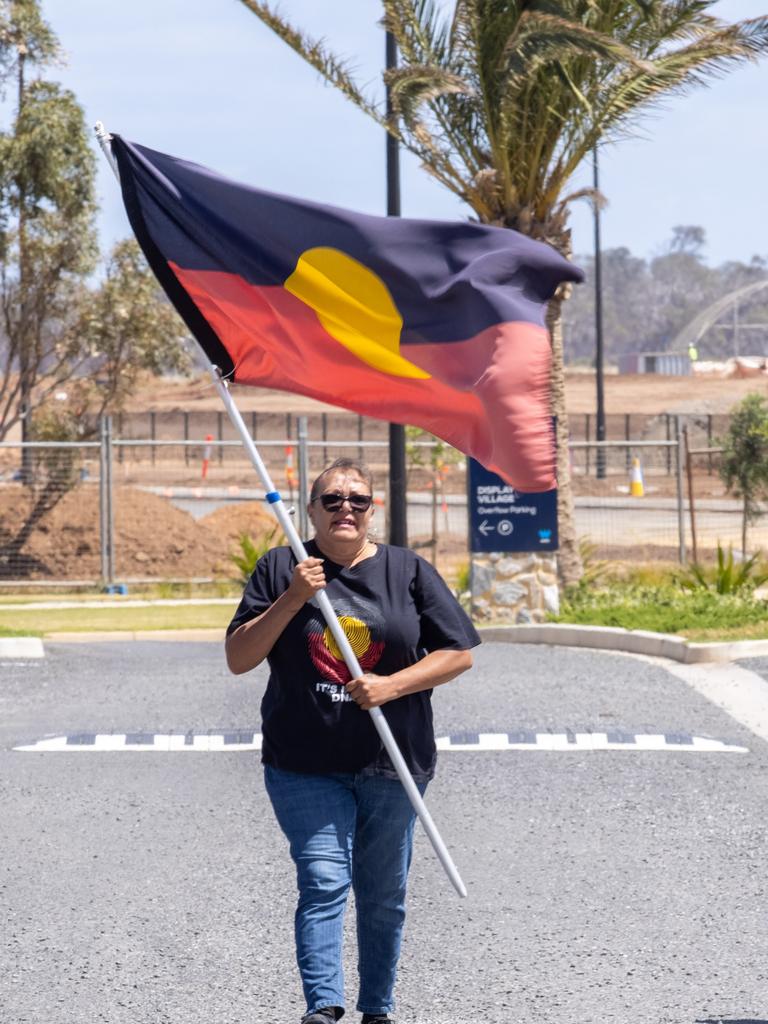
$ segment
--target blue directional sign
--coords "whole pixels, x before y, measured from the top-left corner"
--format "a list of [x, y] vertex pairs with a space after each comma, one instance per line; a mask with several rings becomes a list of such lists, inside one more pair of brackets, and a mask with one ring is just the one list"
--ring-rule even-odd
[[468, 486], [468, 500], [470, 535], [470, 551], [475, 552], [527, 552], [556, 550], [558, 546], [557, 519], [557, 490], [533, 494], [525, 494], [517, 491], [495, 474], [490, 472], [473, 459], [469, 459]]

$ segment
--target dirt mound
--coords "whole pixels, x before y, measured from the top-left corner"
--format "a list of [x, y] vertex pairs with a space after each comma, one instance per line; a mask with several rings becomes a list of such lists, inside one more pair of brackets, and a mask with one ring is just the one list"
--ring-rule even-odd
[[[228, 545], [227, 551], [236, 548], [239, 538], [244, 534], [248, 536], [257, 544], [266, 538], [277, 526], [276, 518], [264, 508], [264, 502], [257, 501], [239, 502], [221, 507], [198, 521]], [[279, 540], [282, 532], [278, 529], [273, 538], [273, 542]]]
[[[228, 557], [231, 546], [228, 535], [196, 520], [189, 514], [176, 508], [166, 499], [138, 489], [119, 487], [114, 492], [114, 517], [115, 574], [122, 578], [153, 578], [228, 577], [237, 575]], [[18, 484], [4, 484], [0, 489], [0, 577], [16, 579], [22, 578], [97, 579], [101, 576], [98, 486], [82, 485], [67, 493], [56, 506], [38, 521], [20, 545], [19, 538], [32, 509], [34, 499], [28, 489]]]
[[234, 571], [228, 560], [228, 545], [203, 523], [194, 519], [190, 514], [175, 507], [166, 499], [146, 492], [129, 488], [117, 489], [114, 503], [116, 563], [118, 574], [128, 576], [185, 577], [232, 576]]

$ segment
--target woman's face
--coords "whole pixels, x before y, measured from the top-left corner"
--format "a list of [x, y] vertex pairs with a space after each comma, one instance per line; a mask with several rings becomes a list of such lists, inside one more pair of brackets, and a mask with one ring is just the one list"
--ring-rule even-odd
[[327, 510], [323, 505], [321, 497], [326, 495], [346, 498], [351, 495], [371, 497], [371, 492], [366, 482], [356, 473], [343, 470], [334, 470], [323, 476], [317, 496], [309, 505], [309, 515], [314, 525], [317, 539], [321, 546], [324, 541], [348, 544], [352, 547], [362, 544], [368, 536], [370, 522], [374, 511], [373, 503], [366, 511], [355, 511], [348, 500], [344, 500], [337, 510]]

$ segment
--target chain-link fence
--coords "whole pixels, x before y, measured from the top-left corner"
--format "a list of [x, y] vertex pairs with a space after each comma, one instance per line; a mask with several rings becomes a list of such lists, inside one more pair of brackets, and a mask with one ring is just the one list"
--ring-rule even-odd
[[[77, 444], [3, 442], [0, 446], [0, 583], [103, 583], [163, 580], [202, 581], [236, 578], [239, 574], [231, 555], [236, 555], [243, 535], [264, 544], [275, 531], [275, 522], [264, 500], [264, 492], [239, 440], [210, 436], [179, 441], [162, 438], [132, 439], [112, 436], [109, 421], [104, 420], [100, 440]], [[388, 441], [370, 440], [362, 432], [351, 438], [337, 437], [329, 430], [326, 436], [310, 440], [305, 420], [293, 423], [298, 436], [258, 438], [259, 450], [275, 483], [295, 515], [300, 532], [307, 537], [306, 486], [330, 461], [345, 455], [366, 461], [374, 474], [376, 501], [373, 529], [381, 540], [387, 536]], [[430, 442], [409, 441], [408, 527], [411, 543], [430, 557], [466, 555], [465, 461], [433, 460]]]
[[[143, 422], [123, 419], [121, 435], [105, 419], [99, 440], [79, 444], [0, 443], [0, 580], [3, 584], [126, 583], [148, 580], [222, 580], [238, 577], [232, 558], [244, 535], [265, 543], [275, 527], [255, 472], [232, 428], [214, 412], [209, 420], [195, 422], [186, 414], [155, 415], [153, 434], [140, 438], [130, 433]], [[600, 444], [576, 435], [570, 445], [577, 534], [589, 542], [596, 557], [627, 561], [678, 560], [691, 556], [691, 517], [682, 429], [686, 426], [692, 455], [690, 484], [694, 496], [697, 554], [706, 559], [719, 543], [740, 548], [741, 508], [725, 494], [717, 469], [716, 439], [726, 428], [716, 417], [632, 417], [629, 426], [645, 436], [622, 437]], [[300, 533], [307, 534], [302, 491], [322, 468], [340, 455], [364, 459], [373, 471], [377, 502], [373, 523], [378, 538], [387, 538], [387, 425], [344, 414], [307, 418], [270, 415], [248, 423], [276, 485], [295, 512]], [[466, 466], [428, 442], [408, 442], [408, 541], [451, 577], [468, 562], [467, 537]], [[768, 530], [759, 524], [751, 529], [751, 548], [768, 545]], [[631, 476], [641, 474], [643, 497], [634, 497]], [[192, 435], [192, 425], [206, 432]]]
[[[306, 420], [308, 434], [311, 439], [349, 442], [353, 439], [386, 443], [388, 431], [387, 423], [339, 410], [328, 412], [315, 412], [302, 417], [290, 412], [283, 413], [246, 411], [242, 415], [251, 434], [257, 442], [296, 438], [299, 418]], [[114, 417], [114, 435], [125, 440], [160, 440], [187, 441], [211, 436], [212, 441], [235, 440], [236, 434], [224, 410], [196, 411], [171, 410], [124, 413]], [[629, 413], [605, 415], [605, 440], [614, 441], [639, 440], [673, 440], [676, 416], [670, 413], [653, 414]], [[693, 447], [712, 447], [727, 430], [729, 416], [704, 413], [684, 417], [691, 431]], [[573, 441], [597, 441], [597, 426], [595, 414], [570, 414], [568, 418], [570, 435]], [[594, 454], [588, 461], [594, 471]]]
[[[664, 414], [643, 418], [639, 416], [623, 417], [625, 425], [638, 433], [602, 443], [571, 439], [571, 461], [577, 535], [588, 541], [596, 557], [629, 562], [707, 560], [714, 559], [718, 544], [741, 550], [742, 504], [727, 493], [719, 474], [720, 449], [716, 443], [728, 430], [728, 416], [675, 416]], [[768, 519], [750, 526], [749, 545], [751, 552], [768, 546]], [[642, 497], [636, 495], [638, 475]], [[614, 429], [620, 418], [613, 417]]]

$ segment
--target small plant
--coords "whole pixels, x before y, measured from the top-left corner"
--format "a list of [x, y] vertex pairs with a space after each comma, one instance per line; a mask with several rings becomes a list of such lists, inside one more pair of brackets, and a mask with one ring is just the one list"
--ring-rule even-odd
[[459, 595], [470, 590], [471, 566], [469, 562], [463, 564], [457, 569], [455, 583], [455, 588]]
[[238, 537], [239, 552], [230, 552], [229, 558], [239, 571], [239, 580], [243, 585], [247, 584], [259, 559], [271, 548], [282, 542], [282, 534], [278, 540], [274, 540], [278, 530], [277, 525], [259, 541], [255, 542], [247, 533], [243, 533]]
[[723, 452], [720, 467], [720, 475], [728, 492], [742, 499], [742, 549], [746, 554], [748, 525], [755, 522], [763, 513], [761, 502], [768, 493], [768, 411], [763, 396], [751, 392], [732, 410], [727, 434], [721, 441]]
[[189, 598], [191, 595], [191, 588], [189, 584], [181, 585], [177, 583], [169, 581], [162, 581], [157, 583], [154, 589], [156, 597], [160, 599], [168, 599]]
[[567, 592], [572, 598], [577, 600], [582, 596], [589, 593], [605, 580], [609, 570], [609, 563], [595, 558], [597, 547], [589, 538], [584, 537], [579, 540], [578, 547], [583, 570], [582, 575], [576, 584], [567, 588]]
[[691, 565], [678, 579], [680, 586], [687, 590], [707, 590], [720, 594], [734, 594], [747, 590], [752, 590], [760, 586], [768, 580], [768, 573], [759, 570], [757, 564], [759, 555], [755, 554], [745, 561], [738, 563], [734, 561], [732, 546], [729, 546], [727, 556], [719, 542], [717, 548], [717, 565], [711, 569], [698, 564]]
[[583, 568], [583, 573], [580, 582], [586, 586], [593, 586], [601, 582], [605, 577], [609, 568], [608, 562], [596, 558], [597, 545], [587, 537], [582, 537], [579, 542], [579, 552]]

